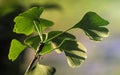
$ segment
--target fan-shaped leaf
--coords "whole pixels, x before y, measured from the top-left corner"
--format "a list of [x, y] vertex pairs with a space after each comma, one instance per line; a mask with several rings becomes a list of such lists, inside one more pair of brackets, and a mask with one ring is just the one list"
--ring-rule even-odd
[[105, 37], [109, 36], [108, 35], [108, 31], [109, 33], [108, 29], [103, 27], [104, 26], [108, 25], [109, 23], [109, 22], [105, 20], [95, 13], [93, 12], [90, 12], [86, 13], [82, 20], [73, 27], [74, 28], [79, 28], [83, 29], [86, 34], [91, 40], [100, 41]]
[[[33, 36], [26, 39], [25, 42], [25, 43], [35, 50], [37, 50], [40, 45], [40, 41], [41, 41], [39, 36], [37, 35], [38, 36]], [[40, 52], [40, 55], [46, 54], [52, 51], [53, 49], [51, 43], [45, 43], [43, 48]], [[44, 33], [43, 36], [45, 37]]]
[[[58, 52], [63, 51], [64, 51], [66, 55], [66, 56], [69, 66], [73, 67], [77, 67], [78, 66], [84, 61], [87, 56], [86, 52], [87, 52], [84, 46], [80, 43], [76, 41], [75, 42], [76, 38], [75, 39], [74, 35], [70, 34], [65, 32], [65, 33], [62, 34], [51, 40], [53, 43], [53, 47], [55, 48], [56, 46], [57, 51], [60, 51]], [[53, 37], [63, 32], [60, 31], [54, 31], [49, 33], [49, 38]]]
[[17, 33], [20, 33], [28, 35], [32, 33], [33, 31], [33, 25], [34, 27], [33, 21], [39, 22], [39, 17], [41, 14], [43, 10], [43, 8], [40, 8], [34, 7], [30, 9], [20, 14], [19, 13], [19, 17], [18, 15], [14, 20], [15, 24], [14, 29], [13, 31]]
[[34, 7], [20, 14], [16, 17], [15, 17], [14, 21], [15, 23], [13, 31], [17, 33], [26, 34], [24, 35], [29, 35], [34, 32], [33, 31], [33, 30], [37, 29], [33, 27], [35, 26], [34, 23], [35, 22], [38, 28], [38, 29], [42, 29], [43, 30], [47, 28], [48, 27], [52, 26], [53, 24], [54, 23], [50, 21], [45, 19], [40, 18], [41, 13], [42, 15], [43, 9], [44, 8], [40, 8]]
[[26, 39], [25, 39], [24, 43], [25, 41], [25, 45], [26, 44], [35, 50], [37, 50], [37, 49], [39, 46], [41, 41], [39, 36], [37, 35], [38, 36], [33, 36]]
[[20, 54], [26, 47], [27, 46], [22, 45], [20, 42], [15, 39], [13, 39], [11, 43], [9, 55], [8, 54], [9, 60], [10, 58], [13, 62]]
[[[57, 52], [61, 52], [61, 50], [57, 49], [60, 45], [62, 45], [62, 43], [66, 40], [68, 40], [68, 39], [76, 39], [75, 36], [69, 33], [65, 32], [64, 33], [62, 31], [52, 31], [48, 33], [48, 41], [49, 39], [54, 38], [54, 39], [51, 40], [52, 41], [52, 45], [54, 49], [56, 48]], [[62, 35], [61, 33], [63, 33]], [[59, 35], [60, 33], [61, 35]], [[58, 35], [58, 36], [57, 35]], [[57, 36], [57, 37], [56, 36]], [[55, 38], [54, 37], [55, 37]]]
[[86, 51], [87, 52], [86, 48], [80, 43], [74, 40], [67, 40], [60, 46], [60, 50], [61, 48], [65, 53], [67, 60], [68, 63], [70, 67], [74, 67], [72, 68], [80, 66], [81, 63], [84, 62], [84, 61], [87, 57]]
[[42, 30], [44, 30], [48, 27], [52, 26], [54, 23], [51, 21], [44, 19], [40, 18], [40, 22], [39, 29], [41, 25], [42, 26]]

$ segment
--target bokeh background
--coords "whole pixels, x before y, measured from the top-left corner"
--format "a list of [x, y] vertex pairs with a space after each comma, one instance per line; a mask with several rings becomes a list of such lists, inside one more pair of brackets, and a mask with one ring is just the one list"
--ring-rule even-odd
[[48, 31], [55, 30], [63, 30], [73, 26], [75, 24], [79, 21], [80, 21], [84, 14], [89, 11], [93, 11], [95, 12], [110, 22], [111, 23], [107, 26], [110, 31], [110, 36], [102, 41], [100, 42], [95, 42], [88, 39], [82, 31], [78, 29], [72, 30], [71, 29], [70, 33], [74, 34], [81, 43], [87, 48], [88, 52], [88, 57], [84, 63], [78, 68], [70, 68], [67, 63], [66, 60], [64, 53], [60, 54], [56, 54], [56, 52], [54, 52], [50, 54], [43, 57], [44, 59], [41, 63], [52, 66], [56, 67], [57, 71], [55, 75], [120, 75], [120, 28], [119, 23], [120, 25], [120, 0], [58, 0], [23, 0], [25, 1], [19, 0], [0, 0], [0, 75], [22, 75], [25, 69], [27, 64], [30, 61], [27, 59], [31, 58], [32, 52], [32, 50], [28, 49], [22, 53], [16, 61], [12, 63], [7, 57], [9, 50], [11, 39], [15, 38], [19, 39], [25, 36], [21, 35], [17, 35], [14, 33], [12, 33], [12, 29], [14, 24], [13, 20], [15, 16], [27, 9], [33, 6], [43, 6], [46, 8], [41, 17], [51, 20], [56, 24], [52, 27], [48, 29]]

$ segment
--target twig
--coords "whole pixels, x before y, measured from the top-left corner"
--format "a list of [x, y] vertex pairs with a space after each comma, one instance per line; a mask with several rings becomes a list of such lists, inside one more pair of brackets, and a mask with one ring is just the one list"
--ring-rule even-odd
[[27, 72], [32, 69], [32, 67], [36, 60], [39, 59], [40, 56], [39, 55], [40, 52], [43, 48], [44, 47], [44, 43], [41, 43], [38, 49], [37, 50], [35, 55], [33, 59], [29, 65], [25, 72], [25, 75], [26, 75]]

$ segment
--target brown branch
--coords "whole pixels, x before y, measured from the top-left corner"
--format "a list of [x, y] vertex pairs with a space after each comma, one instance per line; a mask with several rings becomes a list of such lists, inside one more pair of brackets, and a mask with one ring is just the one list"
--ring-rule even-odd
[[26, 74], [30, 69], [31, 71], [32, 67], [37, 59], [39, 59], [39, 54], [40, 52], [43, 48], [45, 44], [43, 43], [42, 42], [36, 52], [36, 53], [34, 57], [27, 69], [25, 73]]

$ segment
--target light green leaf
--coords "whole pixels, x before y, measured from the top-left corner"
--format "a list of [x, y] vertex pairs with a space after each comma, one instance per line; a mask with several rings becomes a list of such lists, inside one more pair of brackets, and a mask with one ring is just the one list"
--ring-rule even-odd
[[82, 20], [79, 22], [74, 26], [72, 27], [75, 28], [81, 28], [91, 40], [100, 41], [105, 37], [107, 37], [109, 34], [109, 30], [108, 29], [103, 26], [105, 26], [109, 24], [109, 22], [102, 18], [94, 12], [89, 12], [87, 13], [86, 13]]
[[13, 39], [11, 43], [10, 50], [8, 57], [10, 60], [14, 61], [20, 54], [26, 47], [27, 46], [22, 45], [20, 42], [15, 39]]
[[40, 18], [40, 22], [39, 29], [41, 25], [42, 26], [42, 30], [44, 30], [49, 27], [53, 25], [54, 23], [51, 21], [44, 19]]
[[39, 23], [39, 19], [41, 18], [39, 18], [42, 12], [43, 12], [43, 8], [40, 8], [34, 7], [30, 9], [20, 14], [19, 13], [19, 17], [18, 15], [14, 20], [15, 24], [13, 31], [17, 33], [25, 34], [26, 35], [30, 35], [33, 31], [34, 24], [33, 21], [35, 21]]
[[80, 66], [81, 63], [84, 62], [84, 61], [87, 57], [86, 51], [87, 52], [86, 48], [80, 43], [74, 40], [67, 40], [61, 45], [60, 49], [62, 49], [65, 53], [67, 60], [68, 63], [70, 67], [74, 67], [72, 68]]
[[30, 71], [25, 74], [26, 75], [54, 75], [55, 71], [56, 72], [55, 68], [43, 65], [42, 65], [38, 63], [37, 64], [31, 71]]
[[20, 14], [19, 15], [19, 16], [23, 16], [29, 18], [33, 20], [39, 20], [39, 18], [42, 13], [44, 9], [43, 7], [37, 8], [39, 7], [33, 7], [24, 12]]
[[42, 31], [46, 29], [48, 27], [52, 26], [53, 24], [53, 22], [45, 19], [40, 18], [41, 13], [42, 15], [43, 9], [44, 8], [40, 8], [34, 7], [20, 14], [16, 17], [15, 17], [14, 21], [15, 23], [13, 31], [17, 33], [28, 35], [31, 35], [29, 34], [33, 33], [34, 30], [36, 30], [34, 23], [36, 23], [36, 24], [39, 30], [40, 28]]
[[13, 31], [20, 34], [21, 32], [21, 34], [30, 35], [33, 31], [34, 23], [33, 25], [33, 20], [32, 20], [29, 18], [22, 16], [18, 16], [14, 19], [15, 23]]

